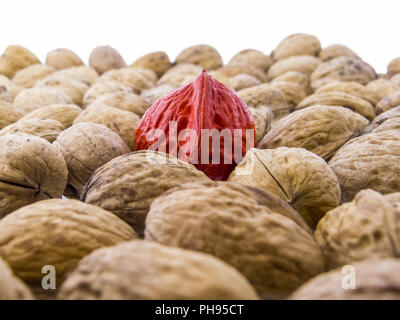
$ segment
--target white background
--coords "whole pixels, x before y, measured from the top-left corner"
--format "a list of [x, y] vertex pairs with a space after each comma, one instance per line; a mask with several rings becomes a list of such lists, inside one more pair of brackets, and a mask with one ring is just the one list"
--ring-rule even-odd
[[191, 45], [203, 43], [215, 46], [223, 57], [225, 63], [239, 50], [247, 48], [255, 48], [269, 54], [283, 38], [292, 33], [301, 32], [314, 34], [320, 38], [323, 47], [335, 43], [345, 44], [354, 50], [380, 73], [384, 73], [390, 60], [400, 55], [400, 0], [362, 1], [348, 0], [322, 1], [307, 0], [291, 1], [286, 0], [264, 1], [247, 0], [239, 1], [203, 0], [189, 1], [167, 0], [163, 1], [147, 0], [138, 1], [126, 0], [36, 0], [29, 1], [14, 0], [1, 0], [0, 35], [0, 53], [10, 44], [19, 44], [31, 49], [43, 62], [48, 51], [60, 47], [72, 48], [86, 63], [92, 48], [98, 45], [108, 44], [116, 48], [122, 55], [128, 64], [145, 53], [160, 50], [166, 51], [172, 61], [181, 49]]

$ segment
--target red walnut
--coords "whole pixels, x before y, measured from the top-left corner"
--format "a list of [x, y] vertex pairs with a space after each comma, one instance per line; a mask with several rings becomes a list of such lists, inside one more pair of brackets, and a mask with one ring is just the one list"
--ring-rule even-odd
[[241, 161], [247, 150], [255, 146], [255, 128], [253, 118], [245, 103], [230, 89], [210, 76], [204, 69], [194, 80], [185, 86], [175, 90], [162, 97], [147, 110], [138, 126], [135, 137], [137, 150], [148, 149], [165, 152], [187, 161], [203, 172], [213, 180], [226, 180], [237, 164]]

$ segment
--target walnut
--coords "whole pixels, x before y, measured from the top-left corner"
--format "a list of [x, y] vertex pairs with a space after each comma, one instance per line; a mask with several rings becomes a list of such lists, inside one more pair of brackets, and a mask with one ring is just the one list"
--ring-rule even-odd
[[129, 148], [122, 139], [122, 138], [115, 133], [111, 129], [99, 124], [82, 122], [74, 125], [60, 134], [54, 144], [62, 153], [66, 162], [68, 169], [68, 183], [79, 193], [90, 177], [94, 170], [116, 157], [130, 152]]
[[130, 224], [139, 235], [143, 235], [145, 218], [153, 200], [164, 192], [174, 187], [187, 182], [196, 181], [208, 181], [209, 179], [204, 173], [198, 170], [192, 165], [162, 153], [147, 150], [135, 152], [115, 158], [96, 170], [91, 177], [84, 188], [81, 199], [87, 203], [93, 204], [101, 207], [114, 213]]
[[274, 148], [284, 146], [289, 147], [304, 148], [327, 160], [344, 144], [349, 140], [361, 134], [369, 122], [364, 117], [346, 108], [330, 106], [312, 106], [296, 111], [274, 123], [272, 128], [259, 143], [258, 147], [262, 149]]
[[61, 154], [47, 141], [38, 137], [27, 135], [16, 135], [11, 134], [0, 137], [0, 168], [0, 218], [21, 207], [39, 200], [61, 197], [67, 182], [68, 172], [66, 164]]
[[302, 216], [311, 228], [314, 228], [321, 217], [329, 210], [339, 205], [340, 197], [340, 187], [336, 176], [323, 159], [304, 149], [280, 147], [281, 148], [263, 150], [253, 149], [247, 152], [243, 160], [235, 169], [229, 177], [229, 181], [237, 182], [257, 187], [267, 191], [278, 196], [293, 206]]
[[255, 288], [260, 296], [264, 298], [270, 297], [277, 298], [284, 297], [308, 279], [324, 270], [323, 258], [310, 232], [298, 223], [287, 216], [280, 213], [273, 206], [269, 207], [259, 202], [259, 197], [245, 186], [230, 182], [192, 182], [167, 191], [154, 200], [146, 220], [145, 238], [159, 243], [212, 254], [231, 265], [241, 272]]
[[399, 230], [400, 222], [400, 211], [387, 199], [381, 194], [370, 189], [359, 191], [352, 202], [348, 202], [328, 212], [319, 222], [315, 233], [315, 238], [322, 250], [326, 259], [328, 268], [333, 268], [352, 263], [357, 261], [375, 258], [397, 257], [400, 249], [400, 239], [396, 230]]

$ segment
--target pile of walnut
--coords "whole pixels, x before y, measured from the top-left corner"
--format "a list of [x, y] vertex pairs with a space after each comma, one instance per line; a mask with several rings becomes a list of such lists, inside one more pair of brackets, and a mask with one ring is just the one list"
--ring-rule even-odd
[[[139, 58], [129, 65], [115, 49], [109, 46], [96, 47], [91, 53], [88, 67], [69, 49], [57, 49], [48, 53], [44, 64], [25, 47], [10, 45], [0, 58], [0, 299], [348, 299], [400, 299], [400, 76], [400, 57], [390, 61], [386, 74], [379, 74], [347, 46], [334, 44], [323, 48], [315, 35], [294, 34], [281, 41], [270, 55], [254, 49], [241, 50], [225, 65], [216, 49], [205, 44], [184, 49], [172, 63], [165, 52], [153, 52]], [[190, 164], [154, 151], [135, 151], [135, 130], [143, 114], [158, 98], [192, 80], [204, 68], [219, 81], [237, 92], [251, 110], [256, 128], [257, 148], [250, 149], [226, 182], [214, 182]], [[43, 288], [45, 266], [54, 266], [56, 290]], [[355, 288], [343, 286], [344, 270], [354, 270]]]

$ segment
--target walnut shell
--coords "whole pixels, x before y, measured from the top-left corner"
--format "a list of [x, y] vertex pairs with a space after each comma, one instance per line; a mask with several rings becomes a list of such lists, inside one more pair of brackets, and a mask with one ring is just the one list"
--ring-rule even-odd
[[109, 128], [119, 135], [124, 141], [132, 151], [135, 150], [135, 134], [136, 128], [140, 120], [139, 116], [131, 112], [108, 106], [104, 104], [93, 104], [79, 114], [79, 116], [74, 120], [73, 125], [82, 122], [89, 122], [101, 124]]
[[84, 65], [83, 61], [74, 52], [69, 49], [63, 48], [59, 48], [48, 52], [45, 63], [50, 66], [57, 70], [71, 68], [71, 67], [82, 66]]
[[145, 218], [153, 200], [167, 190], [187, 182], [196, 181], [209, 181], [208, 177], [202, 172], [198, 170], [193, 166], [176, 158], [157, 152], [147, 150], [135, 152], [115, 158], [95, 171], [84, 188], [81, 199], [87, 203], [93, 204], [101, 207], [114, 213], [130, 224], [139, 235], [143, 235]]
[[179, 63], [179, 64], [172, 67], [167, 71], [166, 71], [162, 77], [158, 80], [157, 85], [162, 85], [167, 84], [173, 86], [174, 88], [179, 87], [182, 82], [189, 76], [194, 76], [198, 74], [202, 71], [201, 67], [194, 64], [186, 63]]
[[131, 87], [116, 81], [105, 81], [103, 82], [99, 82], [91, 86], [85, 93], [83, 97], [82, 103], [82, 107], [85, 108], [88, 106], [98, 98], [103, 95], [109, 93], [120, 92], [124, 92], [133, 93], [133, 91]]
[[0, 148], [2, 151], [0, 154], [0, 218], [21, 207], [42, 199], [55, 198], [61, 197], [67, 182], [68, 172], [66, 164], [61, 154], [47, 141], [38, 137], [27, 135], [15, 135], [11, 134], [0, 137]]
[[349, 108], [354, 111], [362, 115], [368, 119], [371, 120], [376, 116], [373, 105], [366, 100], [350, 94], [344, 92], [334, 91], [330, 91], [324, 92], [315, 93], [309, 96], [304, 99], [297, 105], [296, 110], [315, 105], [336, 106], [340, 106]]
[[8, 78], [3, 75], [0, 74], [0, 87], [5, 87], [7, 91], [10, 95], [12, 99], [11, 102], [12, 102], [17, 95], [24, 89], [16, 85]]
[[124, 68], [118, 69], [110, 70], [101, 75], [97, 82], [111, 81], [115, 81], [120, 83], [131, 88], [134, 93], [140, 94], [140, 92], [153, 86], [154, 86], [154, 82], [153, 82], [142, 73], [139, 69], [131, 68]]
[[287, 82], [294, 83], [301, 86], [309, 95], [311, 93], [310, 80], [308, 75], [300, 72], [294, 71], [289, 71], [273, 79], [270, 83], [273, 84], [277, 82]]
[[125, 143], [120, 136], [115, 133], [109, 128], [99, 124], [82, 122], [74, 125], [60, 134], [54, 144], [62, 153], [66, 162], [68, 169], [68, 182], [79, 194], [83, 187], [89, 179], [93, 171], [106, 163], [112, 159], [119, 156], [130, 152], [129, 148]]
[[57, 71], [52, 74], [55, 76], [62, 76], [69, 77], [84, 83], [89, 86], [94, 84], [97, 80], [99, 76], [95, 70], [93, 68], [85, 66], [75, 66], [77, 67], [72, 67], [60, 70]]
[[391, 93], [378, 102], [375, 108], [377, 114], [380, 114], [400, 105], [400, 89], [399, 91], [395, 91]]
[[400, 57], [398, 57], [391, 60], [392, 61], [388, 64], [387, 71], [388, 75], [392, 75], [400, 73]]
[[240, 65], [241, 66], [250, 66], [259, 69], [265, 73], [266, 73], [272, 64], [272, 60], [270, 56], [266, 55], [259, 50], [251, 49], [246, 49], [239, 52], [231, 58], [227, 65], [230, 66]]
[[42, 107], [31, 112], [25, 115], [21, 119], [21, 121], [31, 119], [51, 120], [55, 120], [62, 124], [63, 128], [67, 128], [71, 126], [75, 118], [82, 112], [81, 108], [75, 105], [69, 104], [53, 104], [48, 106]]
[[352, 263], [357, 261], [376, 258], [397, 257], [400, 249], [400, 239], [398, 231], [400, 227], [400, 210], [391, 204], [392, 203], [381, 194], [371, 189], [367, 189], [359, 192], [354, 198], [352, 202], [345, 203], [327, 213], [324, 218], [320, 220], [315, 233], [315, 238], [322, 250], [326, 259], [328, 268], [333, 268]]
[[75, 271], [70, 274], [60, 289], [59, 299], [133, 299], [148, 300], [159, 299], [163, 300], [172, 299], [258, 299], [257, 295], [246, 279], [233, 268], [221, 261], [209, 255], [160, 245], [152, 242], [137, 240], [133, 240], [113, 247], [96, 250], [81, 261]]
[[131, 67], [136, 68], [140, 68], [149, 69], [153, 71], [157, 74], [158, 77], [160, 77], [171, 67], [171, 63], [169, 58], [167, 54], [165, 52], [161, 51], [156, 51], [158, 52], [153, 52], [140, 57], [133, 62], [130, 66]]
[[109, 45], [99, 46], [94, 48], [91, 52], [89, 58], [89, 66], [96, 70], [98, 74], [102, 74], [110, 70], [124, 68], [127, 66], [126, 63], [118, 51]]
[[154, 200], [146, 220], [146, 226], [145, 235], [146, 239], [169, 245], [211, 254], [230, 264], [246, 276], [261, 297], [269, 297], [280, 298], [288, 294], [305, 281], [324, 270], [323, 257], [311, 234], [307, 230], [291, 219], [258, 202], [246, 186], [229, 182], [197, 182], [186, 184], [168, 191]]
[[191, 63], [199, 66], [208, 70], [213, 70], [217, 69], [222, 66], [222, 59], [220, 55], [216, 49], [208, 45], [196, 45], [187, 48], [180, 52], [176, 58], [176, 63]]
[[160, 85], [157, 85], [149, 89], [143, 90], [141, 93], [141, 97], [143, 98], [151, 105], [157, 101], [160, 98], [168, 93], [175, 88], [175, 87], [169, 84], [164, 84]]
[[18, 45], [11, 45], [6, 48], [4, 52], [0, 58], [0, 73], [11, 79], [20, 70], [32, 65], [36, 64], [40, 64], [40, 60], [30, 51], [26, 48]]
[[14, 108], [12, 104], [7, 102], [4, 102], [0, 101], [0, 129], [1, 129], [19, 120], [23, 115], [23, 113]]
[[0, 300], [33, 300], [34, 296], [28, 287], [19, 279], [13, 275], [12, 271], [3, 259], [0, 258]]
[[301, 86], [297, 84], [292, 82], [280, 81], [274, 81], [271, 84], [272, 87], [280, 89], [284, 95], [289, 105], [293, 108], [297, 106], [297, 104], [307, 97], [307, 91]]
[[265, 106], [269, 107], [272, 111], [275, 117], [278, 119], [290, 113], [291, 110], [282, 91], [278, 89], [267, 83], [241, 90], [237, 93], [244, 101], [248, 107], [252, 107], [256, 108], [260, 106]]
[[107, 106], [116, 108], [134, 113], [140, 117], [142, 117], [146, 110], [150, 107], [150, 103], [148, 103], [145, 99], [138, 95], [129, 92], [119, 91], [120, 92], [115, 92], [102, 95], [95, 100], [91, 105], [103, 104]]
[[311, 75], [316, 68], [321, 64], [321, 61], [317, 58], [313, 56], [305, 55], [298, 56], [294, 56], [284, 59], [278, 61], [273, 64], [269, 69], [268, 74], [268, 78], [271, 80], [287, 72], [292, 71], [303, 73], [307, 75]]
[[343, 92], [366, 100], [374, 106], [378, 103], [380, 99], [378, 95], [367, 87], [356, 82], [352, 81], [332, 81], [325, 85], [318, 88], [314, 93], [331, 92]]
[[370, 188], [385, 194], [395, 192], [400, 190], [400, 176], [397, 174], [400, 169], [400, 136], [398, 132], [389, 130], [387, 131], [367, 134], [350, 140], [340, 148], [330, 160], [329, 164], [336, 174], [340, 183], [342, 192], [342, 202], [351, 201], [356, 194], [363, 189]]
[[8, 134], [27, 135], [25, 134], [36, 136], [44, 139], [50, 142], [50, 143], [54, 141], [61, 132], [65, 129], [63, 125], [59, 122], [55, 120], [51, 119], [21, 119], [14, 123], [9, 125], [0, 130], [0, 137]]
[[257, 108], [249, 108], [250, 111], [253, 117], [256, 131], [256, 143], [258, 144], [268, 131], [270, 130], [272, 121], [274, 118], [274, 116], [270, 108], [263, 106], [261, 106]]
[[51, 75], [39, 81], [35, 86], [38, 87], [46, 87], [57, 88], [61, 90], [70, 96], [74, 104], [80, 106], [82, 105], [83, 97], [85, 93], [90, 87], [86, 84], [73, 78], [60, 75]]
[[281, 198], [293, 206], [301, 215], [311, 228], [315, 227], [321, 217], [329, 210], [339, 205], [340, 199], [340, 187], [336, 176], [323, 159], [304, 149], [280, 147], [281, 148], [263, 150], [255, 149], [249, 150], [241, 163], [235, 169], [229, 177], [229, 181], [237, 182], [258, 187], [271, 193]]
[[319, 54], [319, 58], [324, 62], [330, 60], [343, 56], [358, 57], [358, 55], [352, 50], [346, 46], [344, 45], [337, 44], [333, 44], [321, 50]]
[[32, 87], [34, 88], [25, 89], [20, 92], [15, 98], [13, 103], [16, 109], [26, 114], [42, 107], [54, 104], [73, 104], [71, 97], [59, 88], [47, 87]]
[[255, 67], [248, 65], [243, 65], [237, 64], [235, 65], [229, 65], [222, 67], [217, 70], [218, 71], [224, 74], [229, 78], [231, 78], [237, 75], [242, 74], [246, 74], [252, 76], [256, 78], [262, 83], [267, 82], [268, 78], [266, 74], [261, 70]]
[[359, 135], [368, 124], [368, 120], [362, 116], [346, 108], [329, 106], [312, 106], [294, 112], [276, 122], [271, 130], [265, 136], [258, 145], [259, 148], [264, 149], [274, 148], [282, 146], [300, 148], [304, 148], [327, 160], [337, 150], [345, 143], [352, 138]]
[[289, 298], [293, 300], [320, 300], [324, 299], [335, 300], [376, 300], [380, 299], [385, 300], [399, 300], [400, 296], [399, 292], [400, 288], [400, 278], [398, 272], [400, 265], [400, 259], [387, 258], [385, 259], [375, 259], [359, 262], [352, 265], [354, 267], [355, 285], [355, 289], [343, 289], [343, 282], [345, 275], [342, 268], [330, 271], [317, 276], [306, 283], [292, 294]]
[[400, 90], [400, 83], [398, 84], [391, 80], [385, 79], [378, 79], [370, 82], [366, 85], [367, 89], [375, 93], [375, 94], [379, 99], [380, 100], [387, 96], [393, 92]]
[[390, 81], [396, 86], [394, 87], [399, 87], [400, 89], [400, 74], [397, 74], [393, 75], [390, 79]]
[[35, 64], [21, 70], [16, 73], [12, 80], [15, 85], [26, 88], [30, 88], [34, 86], [40, 80], [48, 76], [56, 70], [52, 67], [47, 65], [39, 64]]
[[399, 121], [400, 115], [400, 106], [394, 108], [382, 113], [372, 120], [368, 126], [364, 129], [363, 134], [366, 134], [371, 132], [377, 128], [386, 121], [392, 119], [397, 119], [397, 121]]
[[43, 277], [41, 271], [43, 266], [52, 265], [56, 270], [56, 276], [58, 284], [63, 280], [64, 275], [75, 267], [79, 260], [97, 248], [114, 245], [120, 242], [131, 240], [137, 237], [133, 230], [125, 223], [113, 214], [95, 206], [89, 205], [76, 200], [51, 199], [28, 205], [13, 212], [0, 221], [0, 255], [10, 266], [16, 275], [29, 284], [33, 286], [39, 285]]
[[317, 37], [308, 34], [300, 33], [290, 35], [284, 39], [278, 44], [277, 48], [273, 51], [272, 56], [275, 60], [280, 60], [294, 56], [304, 55], [317, 56], [321, 48], [320, 42]]
[[256, 77], [246, 74], [239, 74], [235, 76], [230, 78], [231, 85], [234, 90], [237, 91], [261, 84], [261, 83]]
[[366, 84], [371, 81], [377, 78], [375, 70], [368, 64], [359, 58], [350, 56], [340, 56], [340, 57], [321, 63], [314, 71], [311, 75], [312, 88], [316, 89], [321, 86], [332, 80], [347, 81], [352, 81], [357, 82], [361, 84]]
[[0, 102], [10, 102], [10, 104], [13, 100], [12, 96], [11, 95], [8, 91], [6, 87], [4, 86], [0, 86]]

